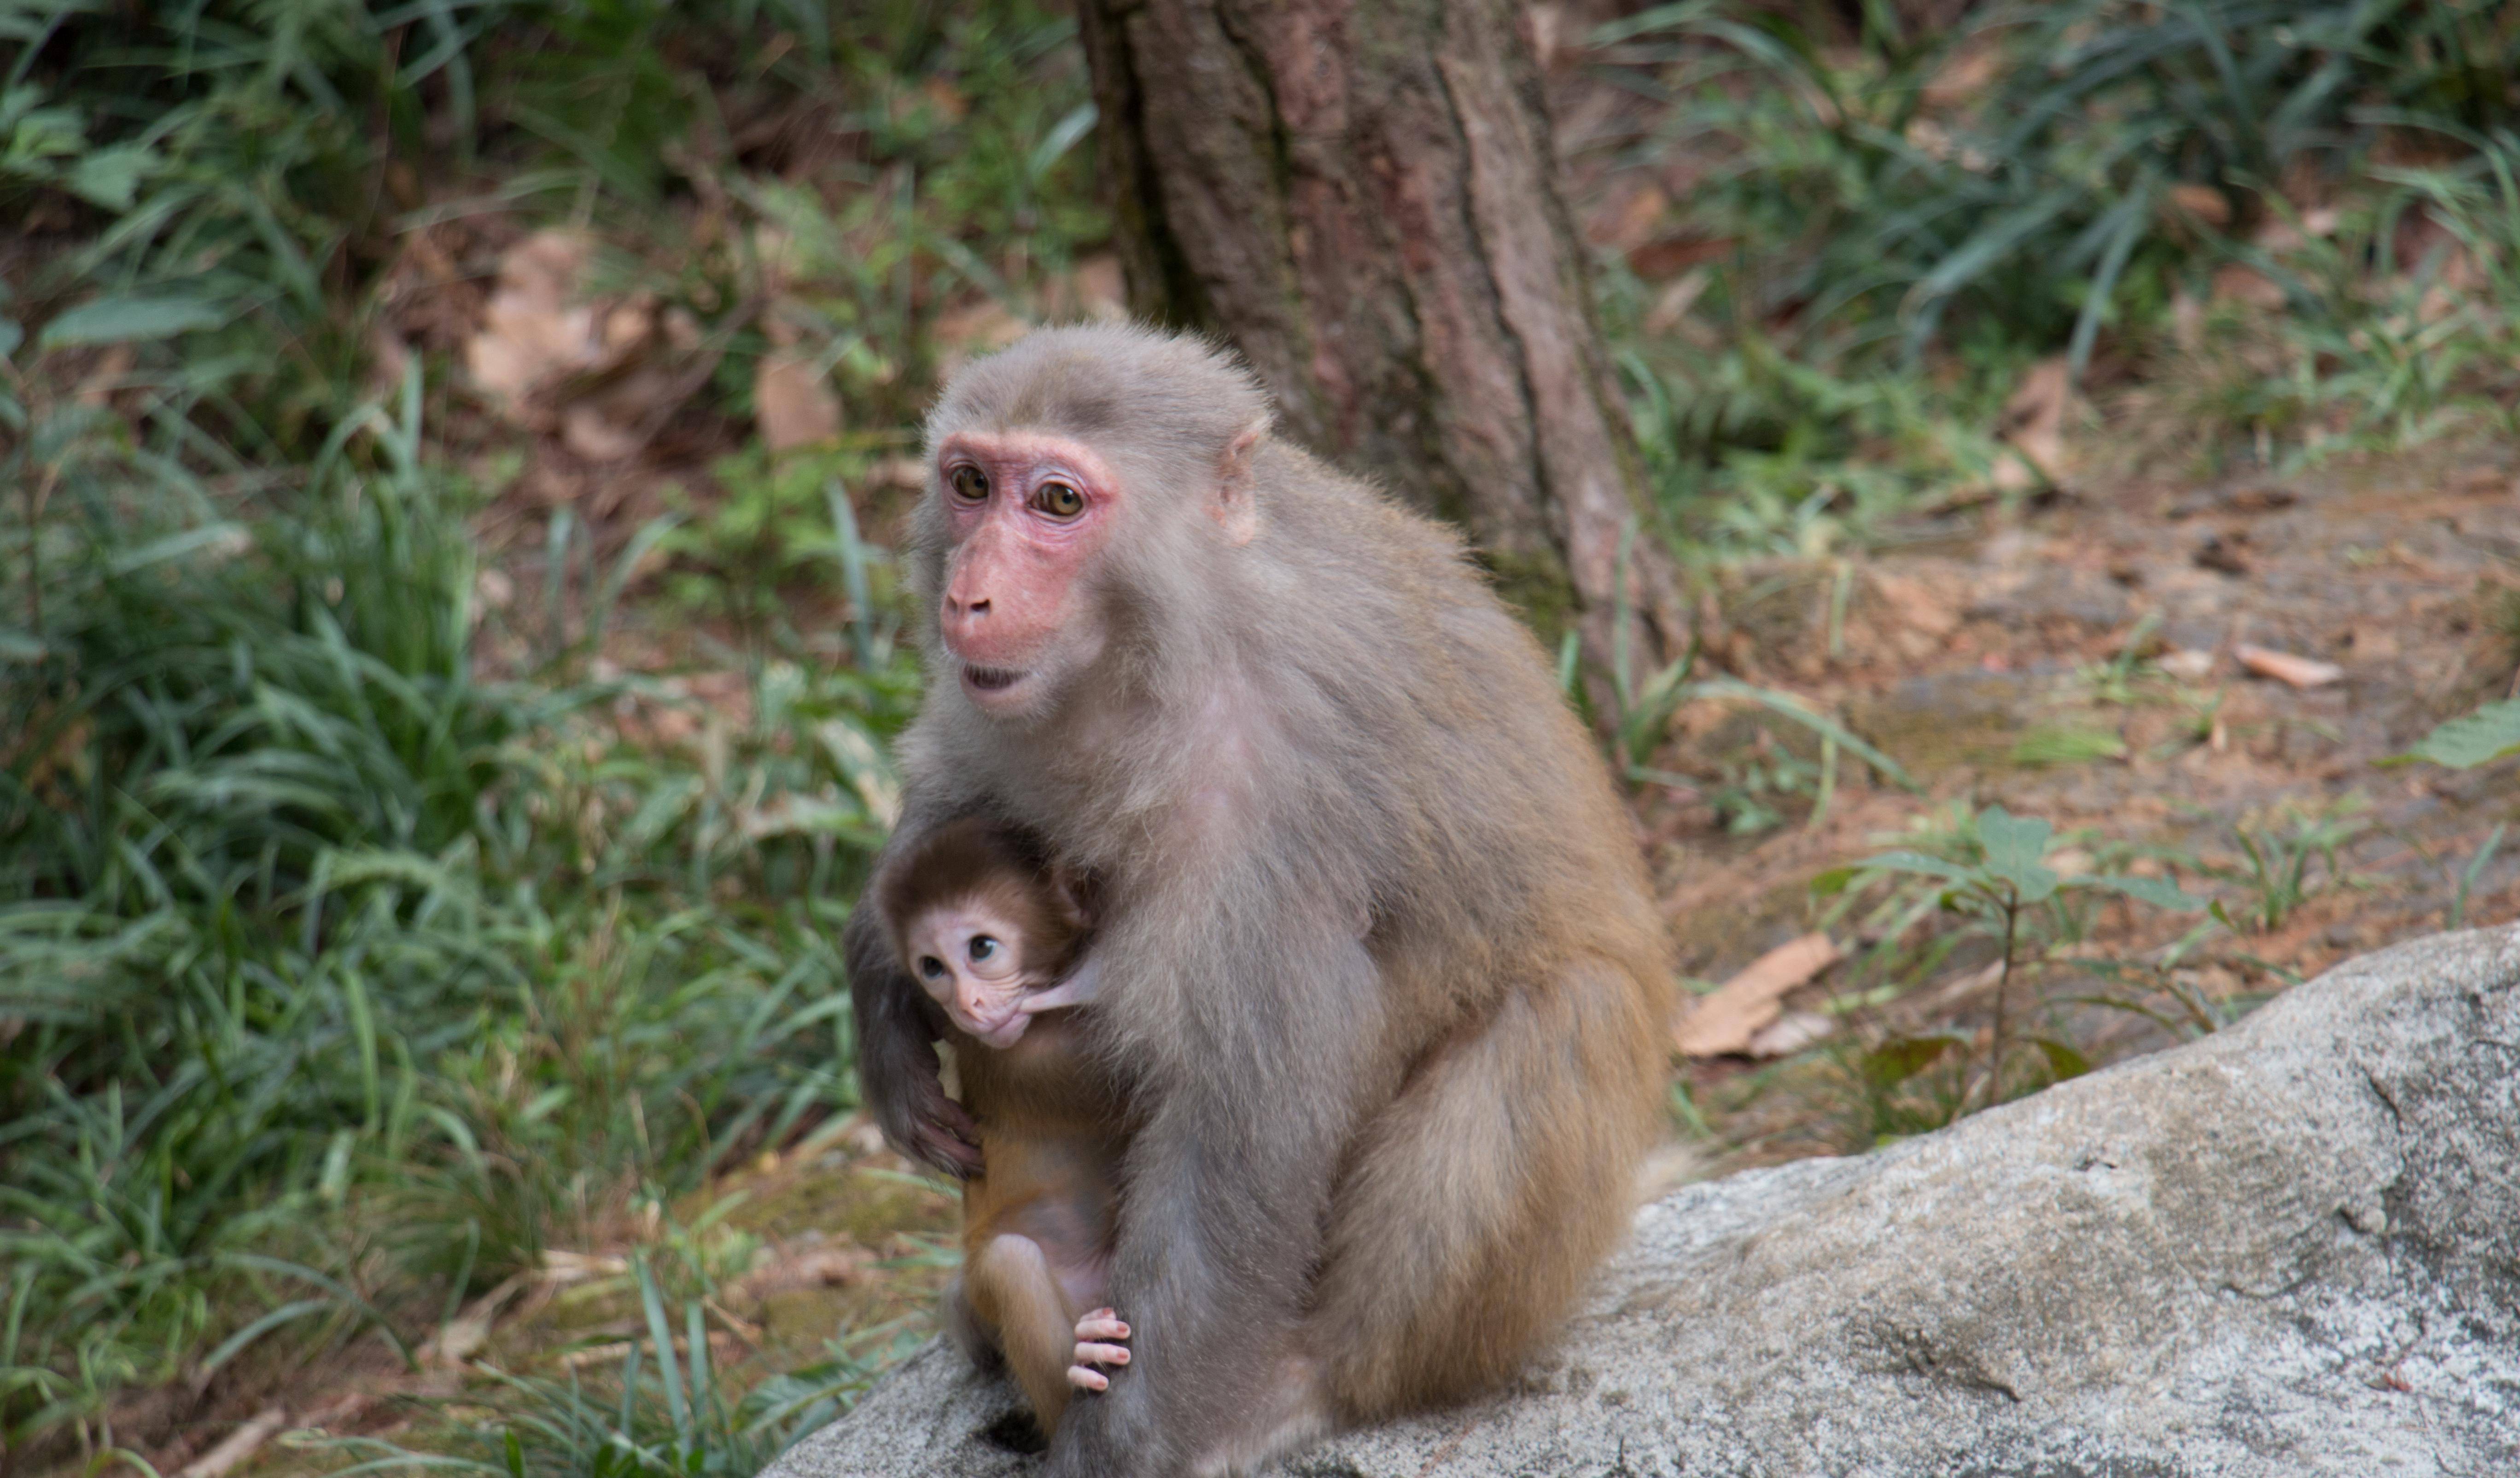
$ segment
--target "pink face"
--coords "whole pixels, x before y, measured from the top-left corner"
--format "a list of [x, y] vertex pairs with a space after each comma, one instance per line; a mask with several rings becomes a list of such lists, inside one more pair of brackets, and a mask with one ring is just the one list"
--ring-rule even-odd
[[1117, 479], [1102, 459], [1081, 442], [1048, 432], [962, 432], [949, 437], [938, 450], [938, 467], [951, 539], [938, 613], [944, 648], [954, 661], [964, 693], [984, 712], [1011, 716], [1033, 710], [1101, 652], [1102, 633], [1082, 578], [1110, 536], [1122, 504]]
[[992, 1049], [1007, 1049], [1022, 1037], [1033, 1015], [1023, 1008], [1035, 985], [1026, 967], [1021, 934], [994, 910], [977, 902], [933, 908], [913, 920], [904, 935], [909, 966], [924, 990], [941, 1005], [957, 1027]]

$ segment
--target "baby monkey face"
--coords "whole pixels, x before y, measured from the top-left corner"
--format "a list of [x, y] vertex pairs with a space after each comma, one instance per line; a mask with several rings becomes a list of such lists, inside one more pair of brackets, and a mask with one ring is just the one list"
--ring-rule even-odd
[[992, 1049], [1007, 1049], [1022, 1037], [1031, 1019], [1026, 999], [1047, 982], [1033, 978], [1022, 929], [997, 910], [979, 900], [931, 908], [915, 920], [906, 933], [910, 966], [925, 991], [942, 1006], [957, 1027]]

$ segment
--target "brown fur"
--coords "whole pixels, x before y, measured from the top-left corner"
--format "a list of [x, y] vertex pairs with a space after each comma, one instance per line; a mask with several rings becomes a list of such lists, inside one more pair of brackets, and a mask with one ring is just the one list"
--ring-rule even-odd
[[[1056, 1431], [1071, 1391], [1067, 1380], [1078, 1318], [1102, 1304], [1115, 1225], [1119, 1169], [1126, 1142], [1125, 1106], [1082, 1049], [1072, 1009], [1038, 1016], [1012, 1049], [992, 1050], [948, 1027], [965, 1107], [973, 1121], [985, 1168], [964, 1182], [964, 1271], [947, 1295], [946, 1324], [977, 1365], [1003, 1356], [1046, 1434]], [[1072, 968], [1091, 924], [1076, 883], [1052, 872], [1036, 847], [1009, 829], [968, 817], [937, 829], [881, 879], [875, 894], [901, 963], [909, 964], [907, 939], [924, 911], [982, 900], [1008, 923], [1032, 985], [1049, 986]]]
[[[1453, 533], [1265, 433], [1267, 403], [1247, 375], [1203, 344], [1132, 328], [1044, 331], [957, 377], [929, 422], [931, 450], [959, 436], [1028, 430], [1074, 437], [1106, 464], [1123, 492], [1112, 536], [1081, 573], [1089, 600], [1040, 668], [1058, 679], [1016, 715], [980, 712], [935, 635], [934, 600], [960, 557], [939, 486], [922, 506], [912, 558], [938, 679], [902, 748], [911, 798], [895, 853], [943, 821], [976, 812], [1013, 821], [1104, 880], [1101, 994], [1078, 1027], [1135, 1105], [1110, 1276], [1111, 1302], [1135, 1329], [1132, 1366], [1066, 1415], [1049, 1468], [1061, 1476], [1239, 1470], [1331, 1423], [1376, 1418], [1494, 1388], [1559, 1326], [1592, 1268], [1625, 1232], [1635, 1163], [1657, 1128], [1669, 963], [1630, 830], [1598, 754], [1556, 692], [1546, 656], [1475, 574]], [[939, 1091], [921, 993], [853, 919], [850, 957], [867, 1097], [897, 1143], [948, 1166], [967, 1160]]]

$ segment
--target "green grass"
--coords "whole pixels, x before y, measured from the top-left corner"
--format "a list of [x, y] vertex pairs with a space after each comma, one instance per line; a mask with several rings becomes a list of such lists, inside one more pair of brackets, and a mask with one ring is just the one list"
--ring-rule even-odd
[[[1903, 515], [1986, 495], [2005, 455], [1996, 439], [2004, 400], [2033, 360], [2063, 355], [2077, 377], [2167, 381], [2193, 453], [2209, 465], [2408, 442], [2461, 426], [2504, 425], [2520, 385], [2508, 371], [2520, 310], [2506, 283], [2520, 241], [2510, 186], [2520, 32], [2492, 2], [2299, 5], [2228, 0], [2166, 8], [2110, 0], [1981, 8], [1947, 34], [1904, 36], [1876, 6], [1858, 36], [1833, 36], [1775, 10], [1686, 0], [1608, 24], [1596, 35], [1611, 74], [1654, 104], [1650, 124], [1623, 143], [1621, 157], [1649, 166], [1677, 150], [1695, 165], [1673, 224], [1709, 247], [1703, 265], [1659, 288], [1611, 267], [1608, 305], [1649, 467], [1677, 524], [1714, 553], [1815, 556], [1894, 536]], [[2396, 231], [2420, 204], [2484, 267], [2488, 285], [2448, 315], [2422, 302], [2445, 261], [2396, 261]], [[2211, 300], [2218, 267], [2261, 271], [2287, 296], [2281, 312], [2228, 313], [2209, 343], [2176, 342], [2180, 303]], [[2283, 246], [2279, 229], [2329, 199], [2343, 222]]]
[[[379, 0], [25, 1], [0, 7], [0, 216], [25, 224], [0, 249], [0, 1462], [110, 1447], [117, 1400], [150, 1386], [242, 1391], [350, 1348], [411, 1350], [468, 1296], [700, 1189], [714, 1170], [850, 1107], [848, 1021], [832, 933], [893, 804], [886, 745], [916, 701], [889, 559], [862, 531], [967, 319], [1072, 309], [1067, 274], [1107, 243], [1086, 140], [1095, 116], [1071, 22], [1040, 0], [391, 4]], [[1692, 562], [1830, 556], [2001, 493], [2002, 409], [2028, 365], [2056, 355], [2192, 432], [2181, 454], [2216, 470], [2509, 425], [2520, 398], [2520, 122], [2509, 92], [2520, 35], [2487, 3], [2061, 5], [1983, 12], [1952, 37], [1806, 29], [1776, 9], [1698, 0], [1619, 22], [1598, 61], [1652, 104], [1631, 161], [1698, 167], [1678, 224], [1724, 248], [1676, 283], [1603, 262], [1601, 300], [1651, 477]], [[601, 243], [587, 287], [690, 316], [707, 349], [688, 396], [697, 448], [639, 515], [606, 525], [518, 489], [525, 438], [467, 399], [449, 339], [415, 312], [404, 247], [424, 231], [481, 229], [456, 278], [477, 284], [519, 231], [579, 228]], [[643, 1269], [644, 1353], [582, 1385], [506, 1374], [407, 1442], [331, 1456], [535, 1475], [744, 1471], [848, 1400], [908, 1333], [851, 1330], [816, 1365], [742, 1392], [720, 1370], [666, 1364], [706, 1277]], [[1892, 769], [1805, 704], [1682, 664], [1614, 677], [1618, 759], [1645, 781], [1680, 702], [1748, 696], [1816, 738], [1820, 760], [1766, 759], [1716, 799], [1745, 829], [1826, 812], [1840, 767]], [[2011, 939], [2024, 965], [2080, 927], [2070, 889], [2025, 902], [1968, 819], [1930, 854], [1977, 882], [1870, 892], [1898, 955], [1869, 967], [1921, 979], [1961, 940]], [[2024, 1030], [2005, 1065], [1933, 1042], [1871, 1042], [1844, 1064], [1861, 1141], [1924, 1128], [2076, 1066]], [[832, 444], [775, 456], [746, 435], [755, 364], [772, 350], [808, 355], [847, 411]], [[2270, 926], [2305, 896], [2335, 836], [2261, 836], [2249, 917]], [[614, 667], [624, 639], [659, 663], [740, 672], [738, 702]], [[2276, 286], [2280, 311], [2212, 301], [2214, 273], [2239, 266]], [[2107, 737], [2058, 732], [2033, 759], [2088, 758]], [[419, 351], [380, 395], [378, 344], [391, 336]]]
[[836, 912], [888, 820], [880, 749], [914, 696], [907, 671], [767, 666], [753, 685], [750, 716], [681, 751], [624, 744], [604, 713], [635, 693], [551, 671], [504, 684], [472, 673], [473, 569], [462, 489], [420, 466], [416, 383], [399, 423], [376, 416], [290, 487], [232, 506], [168, 463], [90, 437], [56, 481], [40, 539], [10, 551], [0, 732], [13, 736], [0, 778], [0, 1149], [11, 1169], [0, 1198], [8, 1301], [0, 1334], [1, 1410], [18, 1439], [85, 1415], [117, 1387], [174, 1376], [261, 1306], [337, 1326], [382, 1320], [415, 1342], [439, 1303], [529, 1266], [550, 1239], [578, 1239], [641, 1187], [671, 1195], [745, 1145], [774, 1142], [851, 1102]]

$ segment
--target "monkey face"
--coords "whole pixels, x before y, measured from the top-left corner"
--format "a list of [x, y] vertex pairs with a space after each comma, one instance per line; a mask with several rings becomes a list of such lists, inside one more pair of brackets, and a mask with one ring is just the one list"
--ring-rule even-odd
[[941, 640], [968, 700], [994, 718], [1038, 714], [1102, 654], [1108, 634], [1093, 590], [1102, 553], [1127, 512], [1118, 479], [1103, 459], [1083, 441], [1043, 431], [966, 431], [949, 436], [938, 449], [937, 477], [949, 544], [937, 612]]
[[1022, 1008], [1035, 983], [1026, 967], [1024, 935], [1012, 922], [983, 903], [975, 901], [934, 908], [914, 920], [903, 936], [911, 973], [947, 1013], [956, 1026], [988, 1047], [1002, 1050], [1021, 1039], [1033, 1015]]

